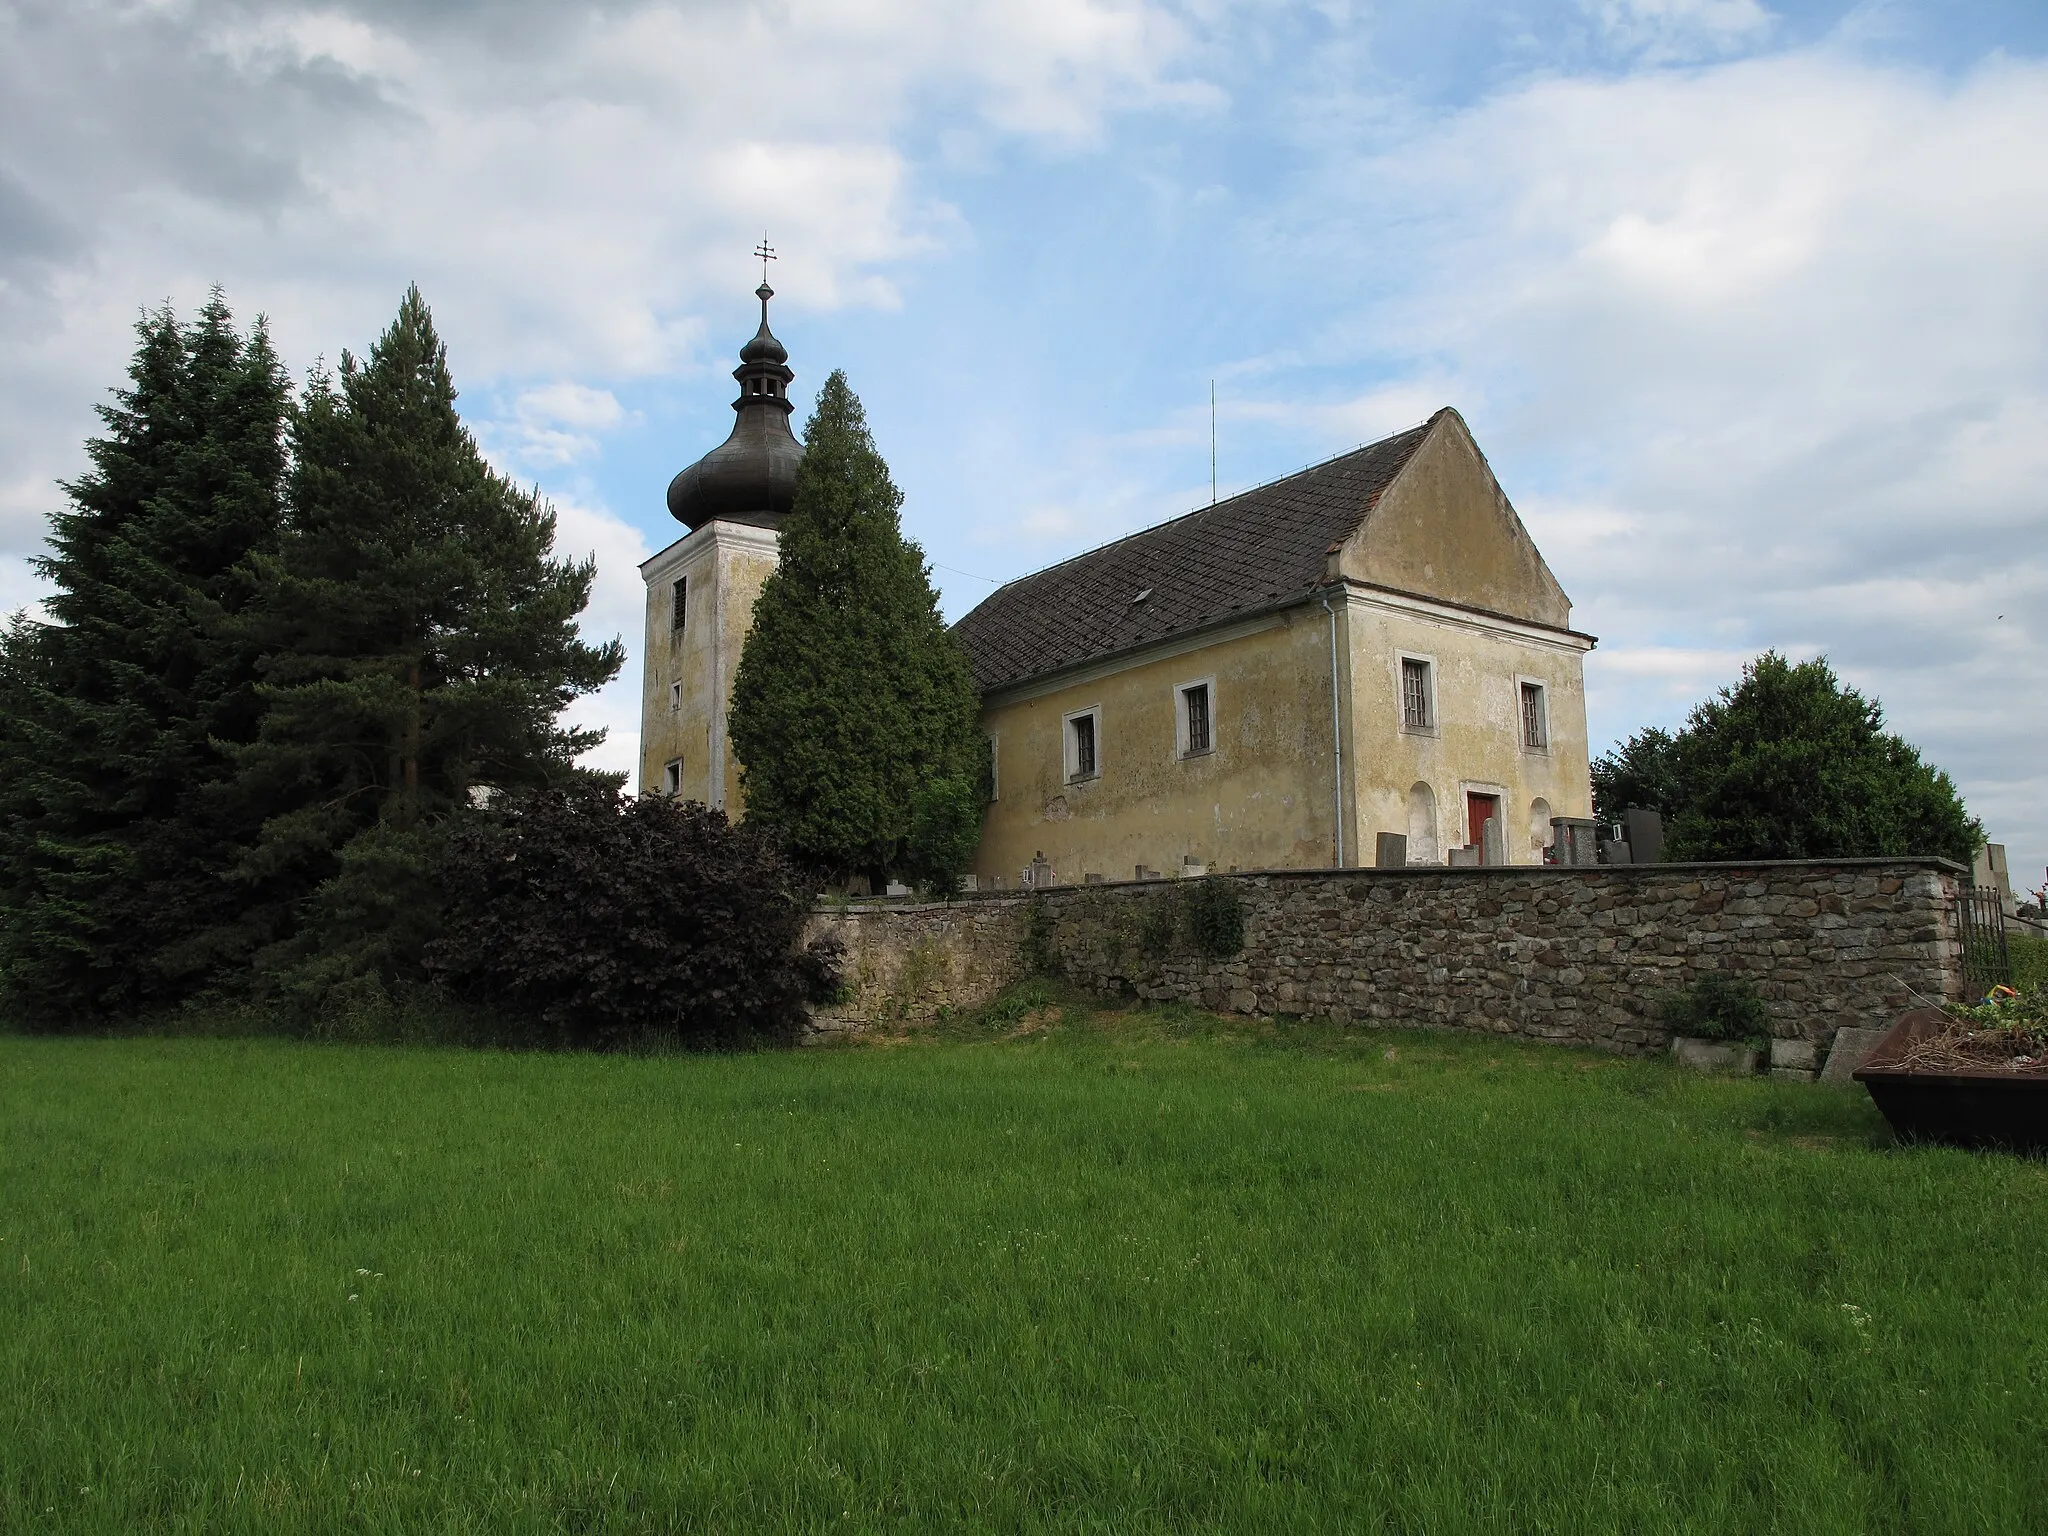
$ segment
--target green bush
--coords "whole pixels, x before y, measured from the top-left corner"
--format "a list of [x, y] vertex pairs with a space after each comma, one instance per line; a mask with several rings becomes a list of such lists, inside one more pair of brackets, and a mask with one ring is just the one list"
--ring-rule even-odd
[[1214, 958], [1225, 958], [1239, 953], [1244, 947], [1244, 922], [1243, 905], [1234, 884], [1226, 878], [1211, 876], [1204, 878], [1188, 892], [1186, 900], [1189, 933], [1197, 948], [1204, 954]]
[[1689, 986], [1670, 993], [1658, 1000], [1657, 1016], [1674, 1034], [1731, 1042], [1762, 1042], [1771, 1035], [1767, 1008], [1750, 981], [1709, 973]]
[[1061, 969], [1060, 960], [1053, 941], [1053, 920], [1049, 903], [1041, 892], [1033, 896], [1026, 913], [1023, 938], [1020, 947], [1020, 964], [1025, 975], [1033, 977], [1058, 977]]
[[2012, 986], [2023, 993], [2036, 990], [2048, 991], [2048, 938], [2007, 936]]
[[1172, 951], [1179, 928], [1180, 913], [1178, 894], [1169, 888], [1150, 896], [1144, 903], [1139, 924], [1139, 942], [1146, 959], [1159, 960]]
[[607, 787], [506, 797], [488, 811], [468, 813], [449, 839], [444, 874], [446, 905], [442, 930], [426, 950], [426, 971], [458, 1001], [535, 1017], [570, 1045], [618, 1049], [666, 1039], [691, 1045], [793, 1037], [804, 1001], [824, 1001], [839, 987], [837, 943], [802, 940], [818, 886], [766, 830], [750, 821], [731, 825], [721, 810], [659, 797], [627, 800]]

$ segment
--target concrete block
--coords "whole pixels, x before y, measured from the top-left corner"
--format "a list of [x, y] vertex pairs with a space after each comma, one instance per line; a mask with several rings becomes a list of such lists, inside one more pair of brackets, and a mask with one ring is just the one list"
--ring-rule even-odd
[[1725, 1075], [1753, 1075], [1757, 1070], [1761, 1052], [1741, 1044], [1707, 1040], [1694, 1037], [1676, 1036], [1672, 1042], [1672, 1054], [1679, 1064], [1696, 1071]]
[[1821, 1074], [1821, 1082], [1853, 1082], [1853, 1074], [1888, 1031], [1886, 1026], [1873, 1028], [1861, 1027], [1843, 1027], [1837, 1031]]
[[1811, 1073], [1817, 1064], [1818, 1048], [1812, 1041], [1801, 1039], [1774, 1039], [1771, 1045], [1771, 1065], [1773, 1069], [1794, 1069]]

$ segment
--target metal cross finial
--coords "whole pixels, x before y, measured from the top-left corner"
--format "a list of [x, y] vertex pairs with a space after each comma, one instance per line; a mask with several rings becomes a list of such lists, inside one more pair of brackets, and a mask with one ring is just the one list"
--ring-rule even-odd
[[773, 247], [768, 243], [765, 233], [762, 241], [753, 253], [763, 261], [763, 284], [766, 285], [768, 271], [767, 262], [777, 259]]

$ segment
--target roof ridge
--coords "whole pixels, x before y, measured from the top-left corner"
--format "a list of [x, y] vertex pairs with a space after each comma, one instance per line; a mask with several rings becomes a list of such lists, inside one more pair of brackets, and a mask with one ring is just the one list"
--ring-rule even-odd
[[1192, 518], [1227, 507], [1245, 497], [1267, 491], [1347, 458], [1381, 447], [1409, 434], [1424, 431], [1451, 407], [1441, 407], [1427, 418], [1377, 439], [1361, 443], [1219, 500], [1132, 531], [1126, 534], [1015, 578], [993, 589], [982, 601], [986, 601], [1013, 586], [1057, 571], [1073, 562], [1091, 557], [1130, 541], [1171, 527]]

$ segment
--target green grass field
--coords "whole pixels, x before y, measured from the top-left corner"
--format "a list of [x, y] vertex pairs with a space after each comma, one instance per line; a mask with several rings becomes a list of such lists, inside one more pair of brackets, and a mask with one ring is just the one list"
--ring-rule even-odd
[[1233, 1027], [1192, 1014], [1076, 1011], [1009, 1039], [1015, 1020], [901, 1045], [725, 1057], [616, 1058], [198, 1040], [0, 1040], [0, 1527], [8, 1531], [1274, 1530], [2023, 1532], [2048, 1527], [2048, 1166], [2004, 1156], [1892, 1148], [1861, 1090], [1683, 1078], [1664, 1065], [1440, 1035]]

